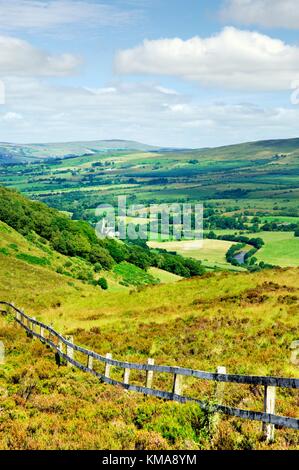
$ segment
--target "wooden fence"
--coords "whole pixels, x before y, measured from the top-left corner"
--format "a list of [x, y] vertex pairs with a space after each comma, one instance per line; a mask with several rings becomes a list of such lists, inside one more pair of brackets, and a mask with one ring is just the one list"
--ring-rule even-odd
[[[107, 384], [116, 385], [128, 390], [182, 403], [195, 402], [204, 410], [225, 414], [244, 419], [263, 422], [263, 433], [268, 442], [274, 441], [274, 426], [299, 430], [299, 419], [275, 415], [276, 388], [299, 389], [299, 379], [264, 376], [254, 376], [227, 374], [225, 368], [218, 368], [216, 373], [207, 372], [185, 368], [155, 365], [153, 359], [149, 359], [147, 364], [141, 364], [114, 360], [111, 354], [107, 354], [105, 357], [75, 344], [72, 337], [64, 337], [52, 328], [27, 315], [21, 310], [8, 302], [0, 302], [0, 303], [13, 311], [16, 322], [24, 328], [30, 337], [37, 338], [55, 350], [61, 359], [67, 361], [68, 365], [90, 373], [97, 377]], [[218, 385], [218, 391], [216, 395], [221, 402], [220, 392], [223, 383], [233, 383], [260, 386], [264, 387], [264, 412], [259, 412], [235, 408], [219, 404], [210, 404], [204, 401], [182, 395], [182, 380], [184, 376], [205, 380], [215, 381]], [[153, 389], [152, 386], [154, 373], [165, 373], [173, 375], [173, 386], [171, 392]], [[130, 370], [146, 371], [146, 382], [144, 386], [130, 384]], [[110, 377], [112, 366], [123, 369], [123, 380], [119, 381]], [[94, 369], [94, 360], [105, 364], [105, 373], [100, 373]], [[86, 356], [86, 361], [84, 365], [75, 359], [76, 351]]]

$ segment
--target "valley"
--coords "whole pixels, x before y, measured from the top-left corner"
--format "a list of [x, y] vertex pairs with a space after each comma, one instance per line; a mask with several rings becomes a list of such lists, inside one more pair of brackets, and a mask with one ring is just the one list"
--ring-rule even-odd
[[[9, 188], [15, 188], [31, 199], [41, 201], [67, 214], [74, 219], [84, 219], [94, 225], [97, 221], [95, 210], [99, 204], [117, 204], [117, 196], [126, 196], [129, 204], [133, 204], [194, 203], [204, 203], [204, 228], [207, 236], [211, 230], [221, 235], [223, 230], [233, 230], [227, 233], [251, 234], [262, 233], [267, 244], [257, 255], [258, 261], [271, 265], [286, 267], [299, 265], [298, 241], [293, 236], [299, 221], [298, 203], [299, 193], [298, 181], [299, 167], [299, 139], [256, 142], [212, 149], [194, 150], [178, 150], [152, 149], [140, 144], [114, 142], [108, 149], [108, 142], [67, 144], [69, 150], [77, 148], [77, 155], [66, 154], [66, 145], [38, 146], [38, 153], [34, 146], [28, 150], [24, 149], [29, 161], [19, 164], [15, 162], [12, 155], [18, 153], [20, 149], [11, 150], [11, 161], [6, 161], [0, 168], [0, 184]], [[199, 254], [207, 268], [234, 269], [225, 261], [224, 244], [214, 240], [214, 249]], [[92, 153], [84, 154], [85, 149], [93, 147]], [[28, 157], [36, 152], [34, 162]], [[278, 254], [278, 239], [282, 239]], [[238, 223], [238, 217], [244, 219], [242, 223]]]
[[[74, 336], [76, 343], [104, 355], [111, 352], [119, 360], [145, 363], [152, 357], [158, 365], [170, 365], [214, 372], [218, 366], [224, 366], [233, 374], [298, 377], [298, 367], [292, 363], [290, 345], [298, 339], [299, 212], [298, 203], [299, 140], [247, 144], [218, 149], [186, 150], [104, 148], [93, 145], [95, 153], [86, 155], [78, 146], [78, 155], [65, 155], [65, 149], [54, 148], [56, 154], [30, 151], [31, 158], [16, 162], [10, 155], [0, 166], [0, 299], [13, 302], [27, 313], [64, 334]], [[266, 443], [261, 437], [261, 424], [223, 415], [217, 428], [213, 427], [213, 417], [191, 404], [181, 405], [119, 390], [73, 369], [56, 366], [54, 354], [16, 328], [12, 318], [0, 316], [0, 340], [5, 341], [7, 358], [0, 374], [1, 405], [5, 418], [0, 424], [0, 446], [4, 449], [97, 449], [212, 449], [216, 450], [283, 449], [299, 449], [298, 432], [288, 429], [278, 429], [274, 443]], [[99, 239], [95, 236], [96, 209], [99, 204], [116, 204], [117, 195], [126, 195], [130, 204], [204, 203], [203, 240], [176, 240], [174, 236], [176, 225], [172, 221], [169, 237], [160, 232], [158, 240], [138, 243], [131, 240]], [[223, 400], [226, 405], [261, 411], [263, 391], [260, 387], [225, 383]], [[212, 403], [216, 387], [209, 381], [195, 381], [192, 377], [185, 379], [183, 393]], [[294, 417], [298, 408], [298, 390], [282, 390], [278, 392], [276, 413]], [[171, 383], [166, 375], [155, 374], [154, 387], [171, 390]], [[139, 217], [128, 214], [128, 222], [145, 225], [149, 223], [146, 208]], [[135, 385], [144, 379], [141, 372], [134, 371], [130, 379]], [[118, 378], [119, 371], [115, 367], [112, 372]]]

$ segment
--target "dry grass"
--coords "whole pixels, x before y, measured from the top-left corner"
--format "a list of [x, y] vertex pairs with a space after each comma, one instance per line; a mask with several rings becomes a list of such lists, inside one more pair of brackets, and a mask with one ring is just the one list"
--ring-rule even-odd
[[[298, 368], [290, 363], [290, 344], [299, 337], [298, 324], [299, 302], [298, 269], [281, 269], [253, 274], [244, 273], [236, 274], [222, 273], [136, 290], [117, 292], [105, 292], [77, 281], [72, 282], [67, 278], [41, 267], [31, 266], [7, 256], [0, 255], [0, 299], [14, 301], [16, 305], [23, 306], [28, 313], [54, 326], [60, 332], [74, 334], [76, 342], [101, 353], [113, 352], [115, 358], [144, 362], [150, 357], [154, 357], [157, 364], [177, 365], [212, 371], [219, 365], [223, 365], [232, 373], [298, 377]], [[260, 439], [260, 424], [224, 417], [216, 434], [200, 444], [207, 448], [262, 448], [266, 445]], [[6, 436], [16, 433], [16, 439], [9, 444], [2, 440], [2, 447], [17, 448], [40, 448], [47, 443], [48, 436], [47, 426], [42, 427], [37, 441], [29, 444], [27, 424], [23, 429], [22, 416], [30, 412], [14, 399], [10, 409], [17, 417], [12, 427], [2, 424], [2, 432]], [[26, 370], [34, 358], [33, 374], [37, 373], [33, 350], [20, 338], [21, 332], [15, 338], [11, 329], [4, 329], [2, 336], [10, 345], [13, 360], [8, 365], [9, 376], [22, 366]], [[262, 410], [262, 388], [227, 385], [224, 402], [242, 408]], [[82, 443], [81, 426], [79, 434], [71, 438], [71, 432], [62, 433], [59, 412], [55, 411], [51, 416], [58, 427], [51, 445], [58, 448], [76, 448]], [[277, 413], [289, 416], [298, 416], [299, 401], [298, 392], [278, 390]], [[210, 383], [186, 380], [184, 393], [197, 397], [213, 398], [213, 388]], [[276, 443], [271, 448], [298, 448], [298, 432], [278, 430]], [[63, 400], [73, 400], [73, 394], [77, 393], [75, 383], [85, 380], [79, 372], [73, 372], [70, 379], [59, 375], [59, 381], [66, 382], [67, 393]], [[135, 437], [125, 443], [115, 436], [106, 442], [109, 448], [123, 448], [137, 445], [136, 434]], [[123, 430], [130, 429], [130, 419], [116, 406], [115, 419]], [[112, 389], [102, 385], [95, 389], [93, 379], [89, 379], [90, 384], [89, 396], [102, 397]], [[188, 444], [181, 438], [188, 427], [188, 418], [174, 443], [166, 439], [167, 444], [187, 448]], [[98, 448], [105, 445], [99, 434], [98, 441], [87, 435], [88, 448]], [[154, 384], [167, 390], [172, 385], [164, 377], [157, 375]], [[43, 386], [37, 379], [37, 386], [42, 388], [32, 405], [34, 414], [39, 400], [45, 401]], [[153, 440], [163, 444], [166, 435], [160, 430]], [[139, 403], [140, 397], [129, 394], [133, 408]], [[92, 416], [95, 412], [91, 402], [86, 413]], [[70, 421], [70, 427], [75, 426], [69, 413], [65, 419]], [[123, 392], [119, 391], [118, 400], [125, 400]], [[54, 360], [51, 355], [52, 366], [45, 367], [55, 370]], [[199, 443], [193, 440], [193, 447], [198, 448]], [[38, 350], [42, 361], [45, 353]], [[166, 411], [161, 426], [168, 415]]]

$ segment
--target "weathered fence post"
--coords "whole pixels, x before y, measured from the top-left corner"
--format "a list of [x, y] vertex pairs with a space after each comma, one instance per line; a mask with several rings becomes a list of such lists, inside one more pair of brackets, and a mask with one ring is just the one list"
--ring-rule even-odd
[[[66, 348], [66, 353], [67, 357], [73, 360], [74, 358], [74, 350], [71, 346], [67, 345]], [[68, 342], [72, 344], [74, 343], [73, 336], [67, 336], [66, 338]], [[68, 367], [72, 367], [73, 366], [68, 360]]]
[[[153, 371], [147, 371], [146, 374], [146, 388], [152, 388], [153, 378]], [[155, 362], [154, 359], [149, 358], [147, 362], [148, 365], [154, 365]]]
[[[224, 396], [224, 391], [225, 383], [223, 382], [216, 382], [215, 393], [215, 400], [217, 405], [222, 405]], [[214, 415], [212, 422], [212, 426], [216, 429], [218, 425], [220, 420], [220, 415], [217, 411]], [[218, 366], [216, 370], [217, 375], [218, 374], [226, 374], [227, 372], [226, 367], [222, 366]]]
[[33, 338], [33, 336], [31, 332], [32, 328], [32, 326], [31, 322], [29, 318], [27, 318], [26, 321], [25, 325], [27, 326], [27, 332], [26, 330], [27, 335], [29, 338]]
[[[216, 387], [215, 397], [218, 404], [222, 404], [223, 400], [225, 383], [223, 382], [217, 382]], [[226, 367], [220, 366], [218, 366], [216, 370], [216, 373], [219, 374], [226, 374], [227, 372]]]
[[[274, 414], [275, 412], [276, 391], [276, 387], [270, 386], [265, 386], [264, 393], [264, 411], [265, 413]], [[262, 430], [265, 438], [268, 443], [273, 442], [274, 440], [275, 431], [275, 427], [273, 424], [263, 423]]]
[[131, 370], [127, 368], [125, 368], [124, 371], [124, 376], [123, 383], [128, 385], [129, 384], [130, 374]]
[[3, 364], [5, 364], [5, 347], [3, 342], [1, 340], [0, 343], [0, 365]]
[[173, 390], [173, 394], [177, 395], [181, 395], [182, 394], [182, 390], [183, 376], [178, 374], [174, 374]]
[[290, 349], [292, 350], [291, 354], [291, 358], [290, 360], [293, 365], [295, 365], [299, 366], [299, 341], [293, 341], [291, 344]]
[[[31, 323], [31, 328], [32, 332], [35, 332], [35, 325], [32, 321]], [[36, 318], [35, 317], [31, 317], [33, 318], [31, 319], [36, 321]], [[36, 338], [33, 334], [32, 336], [34, 340]]]
[[88, 369], [93, 370], [93, 360], [94, 358], [92, 356], [88, 355], [87, 366]]
[[[111, 365], [109, 363], [105, 363], [105, 370], [104, 374], [106, 378], [110, 378]], [[112, 355], [111, 353], [107, 353], [106, 356], [107, 359], [112, 359]]]
[[62, 340], [60, 339], [58, 339], [58, 347], [59, 351], [63, 353], [63, 348], [64, 344]]

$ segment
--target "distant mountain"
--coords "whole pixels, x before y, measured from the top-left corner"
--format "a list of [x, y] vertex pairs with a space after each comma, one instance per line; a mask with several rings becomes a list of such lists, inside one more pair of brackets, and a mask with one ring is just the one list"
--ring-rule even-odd
[[189, 148], [172, 148], [156, 147], [133, 141], [120, 140], [116, 139], [112, 140], [87, 141], [69, 142], [64, 143], [26, 144], [0, 143], [0, 163], [10, 163], [25, 162], [43, 159], [56, 158], [63, 158], [71, 156], [93, 155], [99, 153], [113, 151], [117, 152], [126, 151], [130, 152], [135, 151], [157, 153], [190, 154], [201, 159], [230, 160], [234, 159], [239, 160], [253, 160], [268, 159], [273, 160], [273, 156], [290, 156], [295, 153], [297, 158], [299, 147], [299, 138], [294, 138], [290, 139], [279, 139], [250, 142], [219, 147], [193, 149]]
[[190, 159], [198, 159], [202, 164], [204, 161], [211, 162], [244, 162], [252, 162], [273, 164], [278, 162], [287, 165], [294, 163], [298, 167], [299, 147], [299, 138], [293, 138], [291, 139], [281, 139], [267, 140], [228, 145], [226, 146], [195, 149], [183, 149], [179, 150], [175, 149], [159, 150], [160, 153], [170, 153], [174, 155], [180, 155], [184, 154], [186, 156], [190, 155]]
[[96, 153], [114, 150], [117, 151], [149, 151], [156, 150], [156, 147], [143, 144], [135, 141], [113, 140], [102, 140], [100, 141], [90, 141], [41, 144], [24, 144], [0, 143], [0, 163], [11, 163], [31, 161], [38, 159], [45, 159], [58, 157], [62, 158], [70, 155], [79, 156], [88, 154], [92, 155]]

